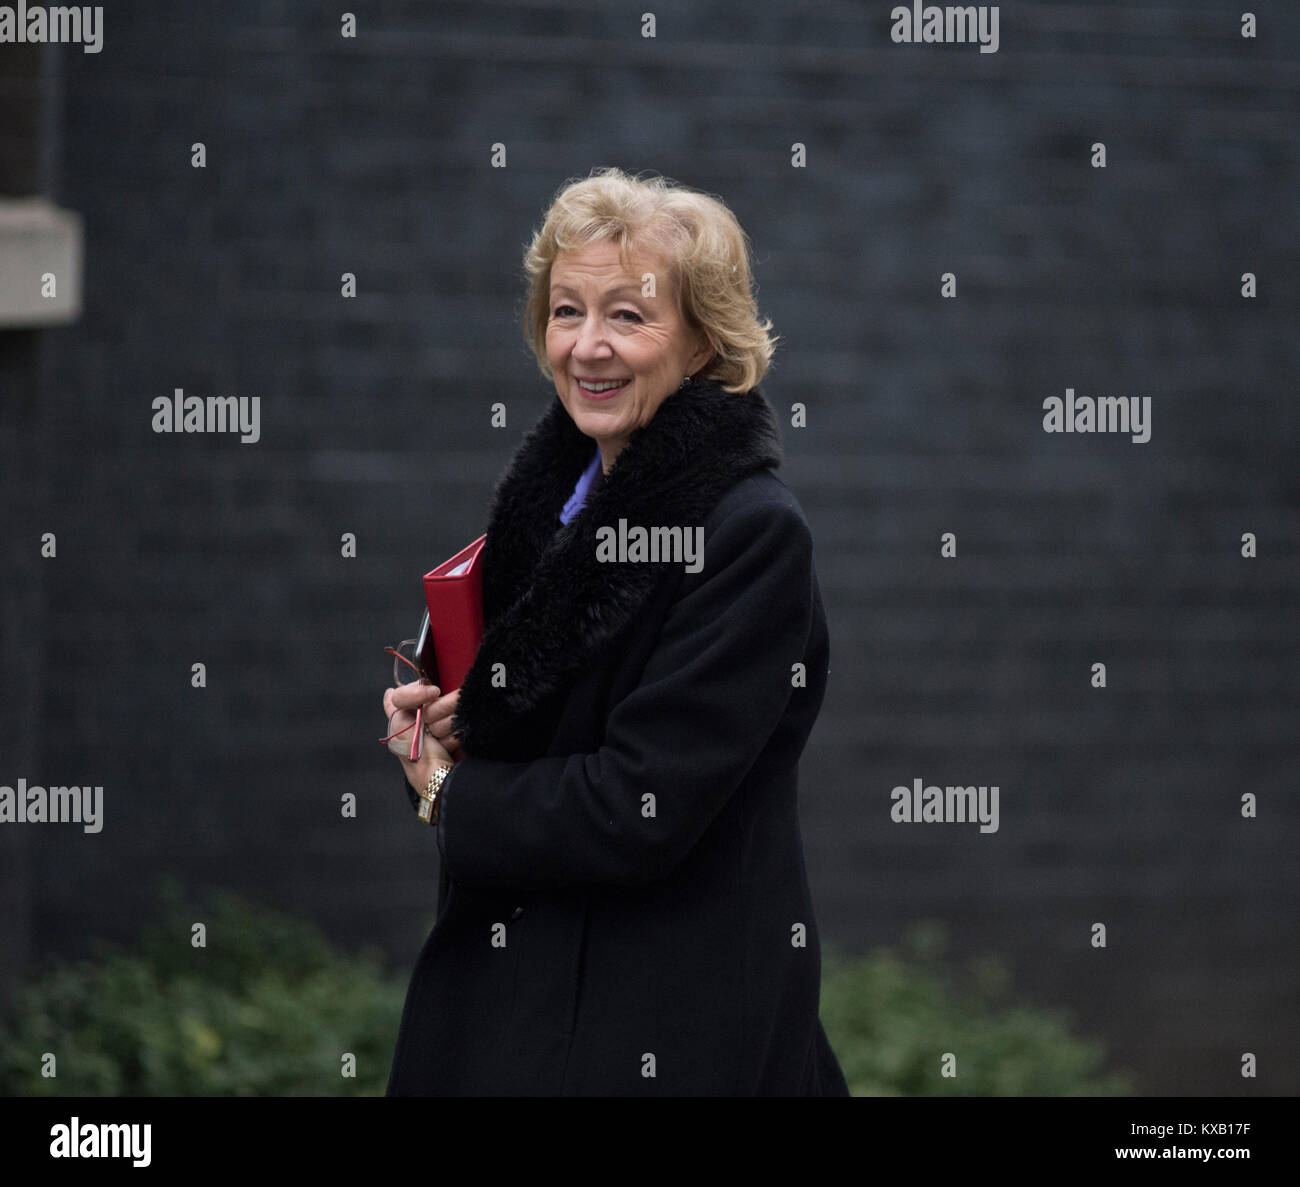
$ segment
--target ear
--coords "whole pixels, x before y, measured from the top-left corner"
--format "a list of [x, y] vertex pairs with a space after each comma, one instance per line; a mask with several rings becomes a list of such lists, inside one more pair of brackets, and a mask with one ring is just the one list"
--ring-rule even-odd
[[689, 374], [695, 375], [715, 357], [715, 352], [705, 335], [701, 333], [697, 339], [700, 344], [688, 362], [686, 369]]

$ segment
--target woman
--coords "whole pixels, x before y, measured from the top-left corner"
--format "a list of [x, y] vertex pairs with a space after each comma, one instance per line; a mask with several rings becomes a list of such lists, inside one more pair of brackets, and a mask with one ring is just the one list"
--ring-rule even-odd
[[[518, 449], [496, 491], [483, 547], [485, 637], [458, 693], [410, 683], [384, 694], [391, 734], [406, 728], [424, 706], [426, 738], [420, 761], [407, 761], [407, 732], [395, 742], [414, 804], [429, 799], [444, 878], [436, 923], [412, 974], [388, 1089], [389, 1095], [848, 1095], [844, 1079], [818, 1019], [820, 954], [796, 814], [796, 766], [824, 698], [829, 644], [806, 521], [797, 500], [772, 472], [782, 459], [775, 416], [758, 388], [776, 341], [756, 315], [746, 235], [723, 203], [660, 179], [640, 180], [611, 168], [559, 191], [527, 251], [526, 337], [557, 397]], [[637, 530], [682, 547], [649, 558], [630, 546]]]

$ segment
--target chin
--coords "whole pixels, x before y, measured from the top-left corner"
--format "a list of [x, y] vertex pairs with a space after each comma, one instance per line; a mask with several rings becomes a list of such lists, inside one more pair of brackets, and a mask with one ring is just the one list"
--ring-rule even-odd
[[577, 428], [586, 435], [595, 439], [617, 436], [622, 430], [622, 417], [614, 417], [593, 413], [586, 409], [578, 410], [576, 416], [571, 408], [570, 414]]

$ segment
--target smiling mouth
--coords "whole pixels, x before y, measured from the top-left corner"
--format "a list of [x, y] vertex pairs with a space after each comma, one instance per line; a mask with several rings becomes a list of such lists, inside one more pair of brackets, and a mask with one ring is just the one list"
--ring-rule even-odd
[[630, 379], [601, 380], [600, 381], [577, 379], [576, 381], [581, 390], [587, 395], [597, 397], [604, 397], [619, 391], [630, 383]]
[[633, 380], [576, 380], [577, 388], [582, 394], [582, 399], [589, 400], [594, 404], [602, 404], [624, 393]]

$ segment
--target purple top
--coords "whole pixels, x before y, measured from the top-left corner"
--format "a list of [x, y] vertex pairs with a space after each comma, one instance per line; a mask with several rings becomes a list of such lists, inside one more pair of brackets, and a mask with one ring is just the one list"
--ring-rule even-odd
[[601, 465], [601, 454], [598, 446], [591, 462], [578, 480], [571, 495], [560, 513], [561, 522], [566, 525], [578, 514], [585, 502], [589, 491], [594, 482]]

